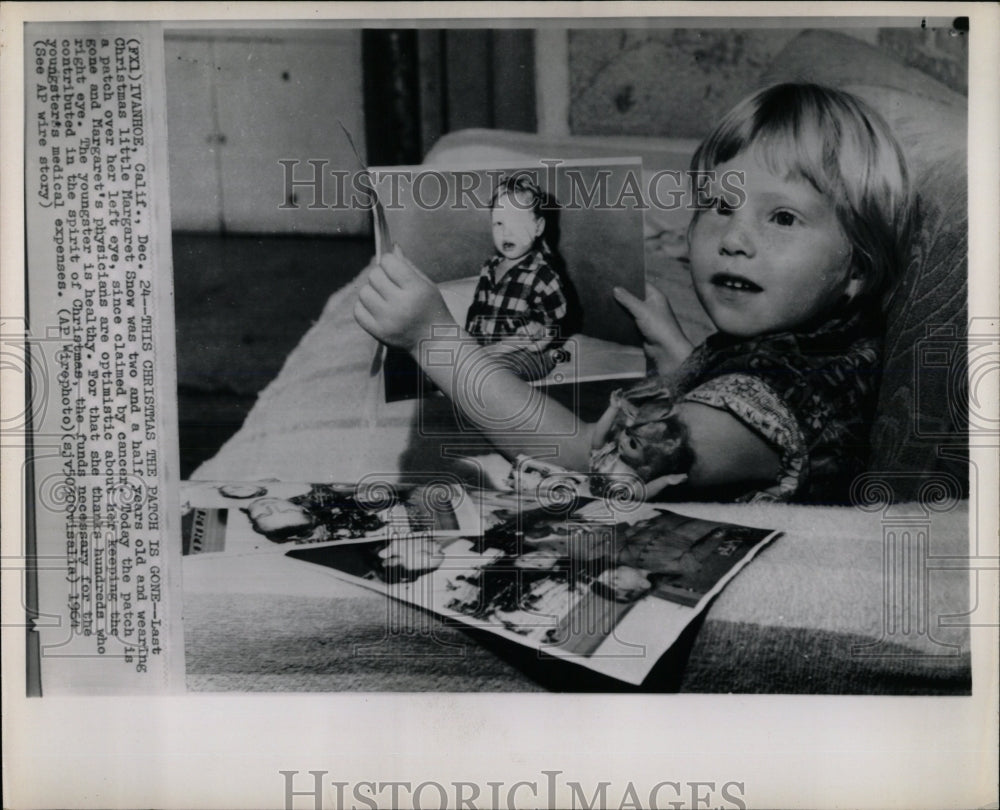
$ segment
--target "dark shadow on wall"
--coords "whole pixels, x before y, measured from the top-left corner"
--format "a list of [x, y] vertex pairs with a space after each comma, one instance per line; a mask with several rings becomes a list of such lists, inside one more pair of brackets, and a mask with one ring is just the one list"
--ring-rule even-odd
[[372, 254], [371, 239], [174, 233], [173, 243], [179, 433], [181, 477], [186, 479], [199, 464], [212, 457], [242, 424], [259, 393], [277, 374], [288, 355], [319, 316], [329, 296], [353, 278]]
[[418, 164], [442, 134], [468, 128], [493, 128], [532, 132], [537, 131], [535, 84], [534, 30], [523, 29], [379, 30], [370, 28], [362, 33], [362, 56], [364, 68], [364, 96], [368, 160], [371, 165]]

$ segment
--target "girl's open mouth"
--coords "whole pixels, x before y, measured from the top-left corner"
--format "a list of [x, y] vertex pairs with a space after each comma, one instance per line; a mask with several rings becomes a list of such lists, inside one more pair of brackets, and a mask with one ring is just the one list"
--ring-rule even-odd
[[721, 288], [741, 292], [757, 293], [763, 291], [761, 287], [755, 283], [743, 277], [725, 273], [717, 273], [710, 278], [712, 284]]

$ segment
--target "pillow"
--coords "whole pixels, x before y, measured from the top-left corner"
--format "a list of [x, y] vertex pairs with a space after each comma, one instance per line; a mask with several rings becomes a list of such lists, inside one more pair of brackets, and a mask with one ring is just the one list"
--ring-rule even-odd
[[963, 492], [968, 493], [967, 420], [963, 405], [968, 401], [965, 346], [967, 338], [967, 100], [921, 72], [906, 67], [866, 43], [829, 31], [806, 31], [790, 42], [761, 78], [761, 86], [791, 80], [811, 81], [847, 90], [869, 102], [887, 121], [900, 141], [909, 165], [917, 212], [911, 261], [887, 315], [882, 384], [871, 436], [872, 449], [868, 468], [887, 475], [899, 500], [914, 500], [930, 472], [951, 476]]

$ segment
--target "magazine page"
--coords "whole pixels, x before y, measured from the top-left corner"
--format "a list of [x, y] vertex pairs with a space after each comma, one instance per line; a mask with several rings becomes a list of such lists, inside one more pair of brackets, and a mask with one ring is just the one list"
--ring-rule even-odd
[[[184, 482], [181, 487], [182, 539], [184, 556], [219, 555], [218, 565], [245, 555], [281, 554], [290, 559], [323, 567], [334, 575], [415, 606], [628, 683], [640, 684], [668, 649], [730, 579], [777, 533], [772, 531], [683, 516], [662, 506], [598, 499], [547, 486], [518, 492], [468, 489], [460, 485], [390, 483], [373, 479], [355, 484], [294, 484], [286, 482]], [[269, 568], [279, 583], [281, 564]]]
[[[293, 549], [289, 557], [328, 567], [333, 574], [355, 580], [395, 598], [565, 660], [633, 684], [639, 684], [713, 596], [777, 533], [687, 517], [654, 505], [616, 508], [607, 501], [573, 498], [557, 504], [543, 497], [542, 503], [530, 509], [518, 502], [513, 516], [474, 535], [445, 538], [440, 532], [404, 533], [376, 541]], [[497, 494], [473, 493], [483, 515], [496, 514]]]
[[303, 484], [276, 481], [227, 483], [192, 481], [182, 483], [180, 491], [182, 522], [182, 554], [223, 553], [227, 555], [285, 551], [291, 546], [349, 542], [361, 539], [380, 540], [422, 532], [445, 533], [479, 533], [478, 513], [459, 482], [436, 481], [431, 484], [394, 484], [375, 478], [355, 483]]

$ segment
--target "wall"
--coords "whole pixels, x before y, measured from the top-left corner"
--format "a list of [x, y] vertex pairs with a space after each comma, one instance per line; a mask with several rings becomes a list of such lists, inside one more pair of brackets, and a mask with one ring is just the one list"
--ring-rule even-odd
[[[394, 63], [384, 48], [364, 50], [361, 30], [321, 29], [178, 31], [166, 36], [168, 117], [173, 225], [176, 230], [246, 233], [366, 235], [371, 227], [364, 210], [309, 210], [310, 190], [296, 190], [297, 211], [278, 208], [286, 199], [281, 159], [327, 160], [326, 168], [353, 171], [358, 167], [339, 126], [341, 122], [351, 131], [362, 154], [372, 146], [375, 163], [417, 162], [442, 134], [471, 126], [541, 132], [547, 135], [627, 135], [700, 138], [724, 109], [746, 94], [799, 28], [712, 29], [642, 27], [627, 29], [422, 29], [402, 38], [407, 44]], [[966, 37], [946, 29], [838, 29], [877, 47], [962, 93], [967, 79]], [[379, 83], [373, 67], [385, 63], [405, 66]], [[413, 132], [405, 159], [397, 156], [402, 131]], [[312, 168], [302, 163], [296, 177], [310, 176]]]
[[[417, 164], [442, 133], [473, 127], [536, 131], [534, 30], [528, 29], [258, 29], [171, 31], [165, 38], [172, 213], [174, 230], [223, 233], [369, 235], [370, 221], [365, 210], [311, 210], [312, 190], [299, 187], [288, 200], [282, 159], [300, 160], [295, 179], [312, 177], [313, 170], [305, 160], [326, 160], [325, 170], [339, 169], [355, 172], [359, 166], [340, 128], [346, 126], [363, 156], [374, 165]], [[337, 194], [332, 182], [323, 202], [334, 203]], [[279, 208], [292, 200], [300, 206], [297, 210]]]
[[[626, 135], [701, 138], [714, 123], [719, 110], [727, 109], [757, 86], [758, 79], [787, 43], [803, 30], [794, 28], [714, 29], [578, 29], [568, 31], [566, 53], [568, 65], [567, 107], [568, 129], [573, 135]], [[965, 37], [949, 30], [911, 29], [835, 29], [842, 33], [864, 40], [960, 92], [966, 92], [967, 56]], [[548, 85], [545, 103], [558, 109], [560, 88]]]
[[959, 31], [948, 29], [927, 30], [905, 29], [883, 29], [878, 32], [878, 44], [907, 65], [918, 69], [957, 92], [968, 95], [968, 36]]
[[312, 189], [294, 189], [298, 210], [278, 208], [287, 202], [282, 159], [301, 160], [295, 178], [310, 177], [313, 169], [303, 162], [312, 159], [329, 161], [326, 169], [356, 170], [357, 164], [339, 124], [352, 132], [360, 150], [364, 150], [360, 31], [344, 30], [175, 32], [165, 37], [169, 156], [170, 160], [172, 225], [175, 230], [270, 233], [364, 234], [371, 229], [364, 210], [310, 210]]
[[744, 31], [683, 29], [667, 30], [597, 30], [570, 30], [569, 35], [570, 93], [570, 131], [580, 135], [638, 135], [698, 138], [710, 128], [719, 109], [727, 109], [747, 93], [752, 82], [798, 31], [793, 29]]

